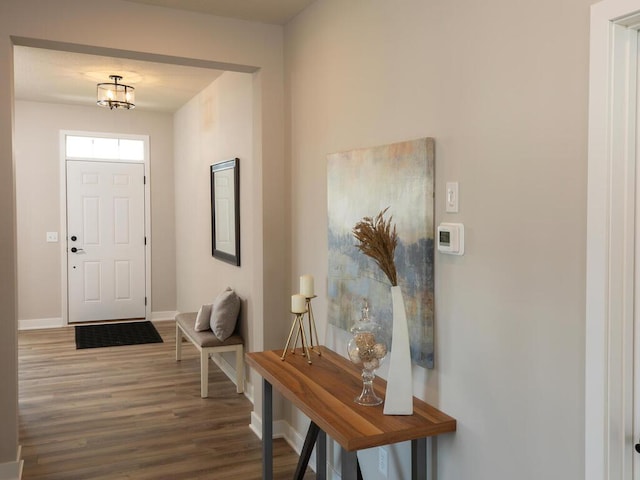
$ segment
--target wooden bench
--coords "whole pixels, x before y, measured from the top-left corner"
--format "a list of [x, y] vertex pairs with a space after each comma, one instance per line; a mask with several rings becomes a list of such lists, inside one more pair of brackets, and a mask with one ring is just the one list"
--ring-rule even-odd
[[211, 330], [203, 331], [196, 331], [195, 326], [196, 312], [178, 313], [175, 318], [176, 324], [176, 360], [181, 361], [182, 338], [186, 338], [200, 351], [201, 375], [201, 397], [204, 398], [208, 397], [208, 378], [209, 356], [213, 353], [235, 352], [235, 364], [236, 376], [235, 381], [237, 393], [243, 393], [244, 389], [244, 374], [243, 341], [242, 337], [236, 332], [224, 341], [220, 341]]

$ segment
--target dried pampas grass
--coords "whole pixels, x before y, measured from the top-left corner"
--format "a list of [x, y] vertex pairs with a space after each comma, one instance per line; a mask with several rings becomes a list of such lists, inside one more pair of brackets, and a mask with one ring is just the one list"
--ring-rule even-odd
[[374, 260], [388, 278], [392, 286], [397, 286], [397, 274], [394, 259], [394, 254], [397, 243], [397, 236], [395, 224], [391, 226], [392, 216], [385, 222], [384, 215], [390, 207], [387, 207], [373, 218], [369, 217], [365, 217], [355, 225], [352, 232], [354, 236], [359, 243], [357, 247], [360, 251]]

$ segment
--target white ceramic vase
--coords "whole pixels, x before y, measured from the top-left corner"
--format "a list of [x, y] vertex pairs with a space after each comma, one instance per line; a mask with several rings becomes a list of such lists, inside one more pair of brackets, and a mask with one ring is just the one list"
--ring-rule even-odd
[[391, 292], [392, 296], [393, 318], [391, 349], [389, 356], [389, 367], [387, 379], [387, 385], [383, 413], [387, 415], [413, 415], [412, 368], [407, 318], [400, 286], [391, 286]]

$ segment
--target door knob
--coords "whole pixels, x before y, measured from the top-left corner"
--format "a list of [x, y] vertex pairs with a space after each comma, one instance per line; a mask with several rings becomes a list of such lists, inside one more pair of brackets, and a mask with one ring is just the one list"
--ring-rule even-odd
[[71, 250], [72, 253], [76, 253], [80, 251], [85, 251], [81, 248], [72, 247]]
[[635, 447], [636, 452], [640, 453], [640, 443], [637, 443], [636, 442]]
[[75, 241], [77, 240], [77, 236], [74, 235], [70, 237], [71, 241]]

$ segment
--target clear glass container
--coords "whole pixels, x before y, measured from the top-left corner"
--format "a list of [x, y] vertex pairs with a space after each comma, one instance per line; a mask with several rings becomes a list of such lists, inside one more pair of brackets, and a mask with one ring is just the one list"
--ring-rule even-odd
[[371, 406], [380, 405], [384, 400], [377, 396], [373, 387], [373, 381], [375, 377], [375, 372], [387, 354], [388, 347], [383, 328], [371, 318], [369, 316], [368, 306], [365, 300], [362, 310], [362, 317], [350, 330], [353, 337], [349, 342], [347, 347], [350, 360], [356, 365], [362, 368], [363, 389], [360, 395], [353, 400], [360, 405]]

